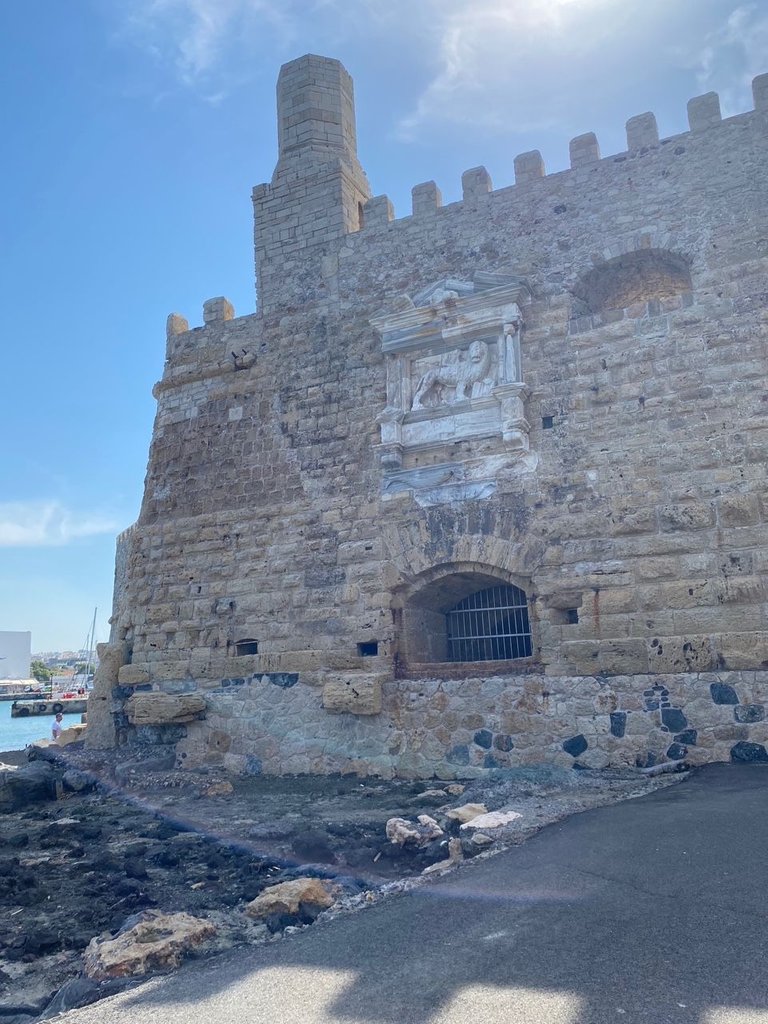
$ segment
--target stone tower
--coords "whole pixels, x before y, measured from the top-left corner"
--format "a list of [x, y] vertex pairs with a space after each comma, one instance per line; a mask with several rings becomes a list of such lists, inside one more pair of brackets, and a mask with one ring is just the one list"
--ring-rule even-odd
[[283, 67], [278, 84], [279, 157], [273, 180], [254, 189], [259, 307], [240, 317], [223, 296], [204, 302], [201, 327], [171, 314], [143, 502], [138, 522], [119, 542], [113, 644], [88, 714], [95, 743], [94, 720], [110, 723], [116, 742], [172, 744], [180, 766], [217, 765], [244, 772], [335, 772], [448, 778], [538, 762], [586, 768], [733, 759], [768, 762], [768, 393], [768, 246], [768, 75], [754, 81], [754, 109], [723, 119], [715, 93], [688, 104], [688, 130], [662, 139], [650, 111], [628, 119], [625, 151], [603, 157], [593, 132], [571, 139], [569, 169], [548, 174], [538, 150], [516, 156], [513, 182], [496, 189], [482, 166], [464, 172], [461, 201], [444, 205], [435, 181], [415, 185], [411, 210], [398, 219], [386, 194], [372, 197], [357, 157], [351, 80], [338, 61], [307, 55]]
[[275, 306], [277, 292], [284, 297], [287, 278], [299, 277], [295, 284], [301, 299], [307, 298], [306, 273], [317, 266], [319, 258], [327, 252], [328, 243], [362, 227], [363, 208], [371, 195], [369, 184], [357, 156], [353, 80], [338, 60], [312, 55], [306, 55], [282, 66], [277, 84], [278, 160], [271, 182], [259, 185], [253, 191], [258, 296], [262, 311]]

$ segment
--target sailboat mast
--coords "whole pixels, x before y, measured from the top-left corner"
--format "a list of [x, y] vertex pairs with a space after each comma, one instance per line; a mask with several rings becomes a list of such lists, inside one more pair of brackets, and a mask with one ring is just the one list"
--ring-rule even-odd
[[89, 675], [92, 661], [95, 637], [95, 629], [97, 613], [97, 607], [95, 607], [93, 617], [91, 628], [88, 640], [88, 654], [85, 668], [86, 684]]

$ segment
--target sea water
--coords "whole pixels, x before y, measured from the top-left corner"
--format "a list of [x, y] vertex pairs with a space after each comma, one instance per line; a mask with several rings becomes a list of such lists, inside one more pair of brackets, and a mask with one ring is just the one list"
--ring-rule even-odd
[[[0, 701], [0, 751], [6, 751], [23, 749], [27, 745], [38, 740], [51, 738], [51, 730], [55, 717], [51, 715], [31, 716], [19, 718], [11, 718], [11, 701]], [[66, 728], [81, 722], [82, 712], [64, 714], [61, 727]]]

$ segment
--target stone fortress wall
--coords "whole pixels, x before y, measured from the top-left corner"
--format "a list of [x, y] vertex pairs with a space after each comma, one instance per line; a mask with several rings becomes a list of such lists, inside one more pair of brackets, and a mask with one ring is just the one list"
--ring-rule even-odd
[[[373, 197], [356, 153], [352, 81], [337, 61], [308, 55], [283, 67], [278, 85], [279, 157], [273, 180], [253, 189], [259, 312], [239, 318], [223, 297], [205, 303], [202, 328], [169, 316], [166, 357], [141, 515], [124, 540], [113, 635], [123, 665], [110, 696], [118, 743], [149, 736], [139, 704], [162, 706], [156, 731], [176, 740], [179, 764], [216, 763], [241, 771], [467, 775], [493, 767], [537, 761], [592, 767], [677, 760], [768, 759], [768, 600], [766, 596], [768, 407], [765, 352], [768, 335], [768, 75], [754, 80], [755, 110], [722, 120], [715, 93], [689, 102], [690, 132], [659, 141], [653, 114], [627, 122], [627, 151], [601, 159], [593, 134], [572, 140], [571, 169], [547, 176], [538, 152], [514, 159], [515, 184], [495, 191], [483, 167], [463, 174], [463, 201], [444, 206], [433, 181], [413, 188], [413, 214], [396, 220], [386, 196]], [[513, 660], [451, 662], [446, 650], [445, 613], [481, 587], [511, 585], [522, 590], [530, 622], [530, 648]], [[177, 712], [172, 696], [204, 694], [205, 712]]]

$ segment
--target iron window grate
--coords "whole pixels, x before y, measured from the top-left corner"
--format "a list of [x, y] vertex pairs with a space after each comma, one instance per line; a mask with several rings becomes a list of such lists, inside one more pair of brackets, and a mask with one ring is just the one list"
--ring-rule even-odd
[[525, 592], [514, 585], [491, 587], [478, 591], [464, 599], [446, 615], [449, 660], [458, 662], [512, 660], [532, 656], [532, 644], [528, 606]]

